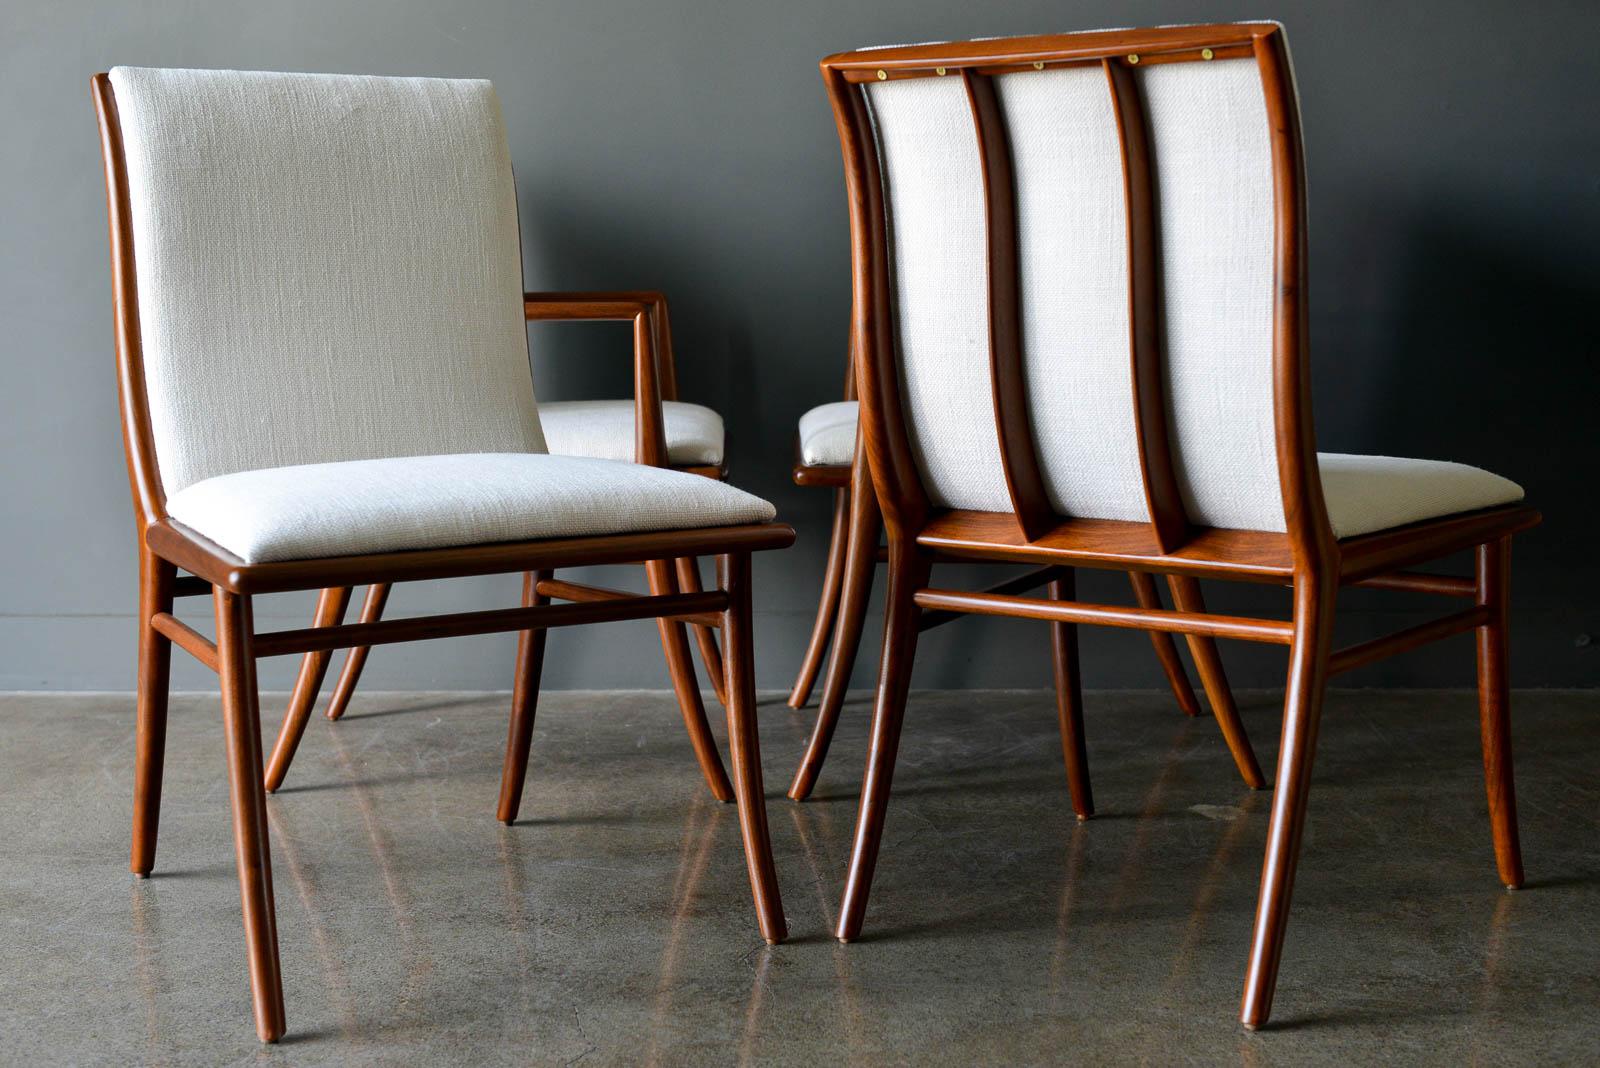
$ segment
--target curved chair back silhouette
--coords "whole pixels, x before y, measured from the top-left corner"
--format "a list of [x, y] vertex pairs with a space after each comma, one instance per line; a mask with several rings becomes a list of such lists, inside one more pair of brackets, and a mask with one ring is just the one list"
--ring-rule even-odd
[[[1241, 1018], [1253, 1028], [1269, 1015], [1303, 820], [1322, 694], [1329, 675], [1446, 635], [1476, 629], [1491, 816], [1502, 881], [1521, 883], [1511, 778], [1504, 664], [1508, 538], [1539, 521], [1515, 484], [1462, 464], [1317, 454], [1310, 412], [1304, 169], [1297, 102], [1282, 28], [1272, 22], [1100, 32], [863, 50], [821, 62], [843, 149], [853, 242], [853, 334], [864, 441], [888, 536], [887, 634], [868, 766], [838, 934], [846, 942], [859, 934], [879, 845], [917, 632], [958, 612], [1047, 619], [1059, 629], [1087, 623], [1288, 644], [1290, 664], [1276, 790]], [[1289, 620], [1222, 617], [1180, 598], [1176, 611], [1077, 602], [1070, 576], [1080, 566], [1290, 585], [1294, 611]], [[1332, 612], [1339, 586], [1353, 583], [1474, 598], [1474, 607], [1386, 638], [1330, 652]], [[1050, 599], [929, 588], [934, 557], [1034, 562], [1058, 570]], [[1411, 574], [1400, 567], [1473, 546], [1480, 562], [1474, 579]], [[1080, 738], [1077, 796], [1089, 798]]]

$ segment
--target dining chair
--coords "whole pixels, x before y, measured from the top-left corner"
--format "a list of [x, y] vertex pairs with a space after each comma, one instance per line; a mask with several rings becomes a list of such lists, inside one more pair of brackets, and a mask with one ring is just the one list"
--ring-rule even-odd
[[[793, 479], [797, 485], [831, 487], [835, 492], [833, 520], [817, 615], [797, 679], [787, 702], [797, 710], [806, 705], [826, 651], [833, 646], [815, 723], [787, 794], [792, 800], [803, 801], [813, 793], [837, 726], [856, 660], [876, 566], [887, 558], [879, 543], [882, 522], [866, 465], [856, 462], [859, 455], [859, 402], [854, 399], [853, 371], [847, 380], [846, 399], [809, 409], [799, 420]], [[1266, 785], [1236, 706], [1215, 640], [1193, 633], [1186, 637], [1210, 704], [1240, 775], [1252, 790]], [[1170, 633], [1150, 630], [1149, 637], [1170, 689], [1184, 714], [1195, 718], [1202, 711]], [[1146, 608], [1163, 607], [1154, 580], [1147, 572], [1127, 571], [1137, 603]], [[1176, 577], [1169, 579], [1175, 598], [1188, 596], [1189, 587]], [[1063, 744], [1072, 744], [1069, 719], [1063, 719]], [[1058, 693], [1058, 710], [1065, 716], [1069, 703]], [[1052, 656], [1065, 655], [1066, 649], [1055, 649]]]
[[[771, 943], [787, 934], [767, 834], [756, 725], [751, 636], [751, 553], [793, 543], [769, 503], [713, 479], [667, 469], [654, 344], [661, 326], [652, 300], [573, 296], [572, 317], [628, 319], [633, 324], [639, 463], [549, 455], [540, 427], [523, 315], [522, 287], [515, 186], [499, 106], [487, 81], [117, 68], [92, 80], [106, 172], [120, 399], [140, 562], [138, 685], [131, 868], [141, 878], [153, 871], [173, 644], [220, 675], [230, 801], [256, 1032], [270, 1042], [286, 1030], [266, 819], [256, 662], [263, 657], [472, 634], [518, 632], [519, 642], [497, 817], [511, 825], [521, 805], [547, 630], [589, 623], [665, 617], [720, 628], [723, 638], [733, 782], [759, 931]], [[260, 632], [252, 619], [257, 594], [523, 572], [521, 607]], [[553, 580], [558, 568], [703, 556], [715, 556], [720, 577], [715, 590], [640, 595]], [[211, 596], [216, 634], [212, 639], [173, 613], [176, 597]]]
[[[615, 318], [604, 306], [620, 304], [625, 319], [642, 303], [651, 307], [657, 388], [660, 395], [666, 467], [719, 480], [727, 480], [724, 423], [715, 409], [679, 401], [667, 300], [658, 292], [592, 293], [524, 293], [524, 314], [528, 321], [575, 321]], [[694, 743], [709, 790], [718, 801], [731, 801], [733, 793], [710, 734], [700, 690], [685, 631], [692, 630], [718, 703], [727, 706], [723, 665], [714, 627], [663, 618], [657, 620], [663, 651], [679, 707]], [[539, 419], [550, 454], [642, 463], [637, 434], [637, 399], [540, 402]], [[333, 656], [329, 650], [304, 653], [277, 741], [266, 760], [265, 781], [268, 794], [281, 788], [315, 705]], [[703, 592], [699, 561], [693, 558], [645, 563], [651, 593]], [[363, 645], [349, 649], [324, 714], [333, 722], [343, 717], [358, 684], [371, 648]], [[353, 590], [343, 587], [321, 590], [313, 616], [315, 626], [336, 625], [343, 621]], [[377, 623], [383, 616], [391, 590], [389, 582], [369, 585], [359, 616], [361, 623]], [[544, 592], [558, 591], [563, 583], [546, 578]]]
[[[1507, 668], [1510, 538], [1541, 521], [1513, 482], [1460, 463], [1318, 452], [1312, 423], [1304, 169], [1299, 110], [1282, 27], [1263, 22], [1027, 37], [843, 52], [820, 62], [843, 150], [852, 235], [853, 335], [864, 447], [882, 511], [889, 555], [885, 640], [858, 819], [836, 934], [845, 943], [859, 936], [881, 841], [918, 632], [969, 613], [1045, 620], [1069, 648], [1079, 623], [1285, 644], [1289, 663], [1274, 795], [1241, 1009], [1242, 1024], [1253, 1030], [1269, 1019], [1305, 818], [1323, 694], [1330, 677], [1453, 634], [1476, 633], [1482, 747], [1493, 843], [1501, 883], [1523, 884], [1514, 801]], [[1331, 631], [1340, 588], [1354, 585], [1463, 599], [1468, 607], [1389, 635], [1334, 649]], [[1073, 576], [1083, 566], [1177, 576], [1187, 593], [1172, 610], [1078, 601]], [[935, 558], [1033, 563], [1047, 595], [934, 588], [927, 580]], [[1290, 619], [1212, 614], [1201, 602], [1195, 579], [1259, 582], [1292, 590]], [[1415, 566], [1464, 549], [1476, 554], [1473, 576], [1421, 573]], [[1092, 801], [1081, 746], [1068, 764], [1080, 816]], [[1077, 677], [1068, 680], [1072, 727], [1082, 730]]]

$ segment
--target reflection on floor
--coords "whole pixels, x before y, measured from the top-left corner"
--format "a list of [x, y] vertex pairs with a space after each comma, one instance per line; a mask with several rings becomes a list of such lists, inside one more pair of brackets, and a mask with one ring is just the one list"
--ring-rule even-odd
[[[251, 1029], [216, 699], [182, 697], [173, 712], [156, 878], [137, 884], [126, 874], [132, 711], [126, 696], [0, 695], [0, 1061], [7, 1063], [564, 1063], [603, 1064], [1453, 1063], [1600, 1062], [1600, 693], [1520, 692], [1514, 707], [1528, 889], [1510, 895], [1495, 881], [1471, 694], [1342, 692], [1330, 698], [1274, 1029], [1247, 1035], [1234, 1023], [1270, 797], [1244, 790], [1211, 721], [1184, 719], [1162, 694], [1090, 694], [1087, 716], [1098, 818], [1079, 826], [1067, 806], [1050, 695], [1027, 693], [914, 694], [865, 939], [846, 948], [831, 940], [865, 739], [865, 694], [850, 703], [815, 800], [798, 806], [781, 797], [810, 720], [765, 697], [762, 726], [773, 832], [793, 942], [768, 949], [756, 934], [733, 809], [707, 796], [670, 698], [657, 694], [551, 693], [542, 698], [522, 822], [504, 829], [493, 818], [507, 701], [503, 695], [364, 695], [338, 725], [315, 719], [285, 788], [269, 805], [290, 1039], [276, 1049], [258, 1048]], [[1276, 696], [1247, 693], [1241, 701], [1265, 768], [1276, 754]]]

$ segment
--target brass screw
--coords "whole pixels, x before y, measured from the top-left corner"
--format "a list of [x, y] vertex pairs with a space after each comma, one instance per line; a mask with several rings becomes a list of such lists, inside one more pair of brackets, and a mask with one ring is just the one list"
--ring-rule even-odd
[[885, 70], [880, 69], [876, 72], [878, 80], [887, 80], [887, 74]]
[[1128, 63], [1135, 65], [1139, 63], [1140, 59], [1139, 54], [1128, 54], [1127, 59]]
[[937, 76], [945, 76], [947, 72], [946, 68], [942, 66], [935, 68]]
[[1201, 50], [1201, 55], [1204, 60], [1212, 60], [1214, 57], [1214, 51], [1210, 48], [1205, 48]]
[[1043, 61], [1035, 61], [1033, 65], [1036, 70], [1043, 70], [1045, 65]]

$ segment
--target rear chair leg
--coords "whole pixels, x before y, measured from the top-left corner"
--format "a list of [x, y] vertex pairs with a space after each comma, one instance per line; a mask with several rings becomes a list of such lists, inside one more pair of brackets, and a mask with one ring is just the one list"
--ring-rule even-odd
[[[512, 699], [512, 705], [497, 813], [497, 818], [509, 827], [517, 818], [527, 770], [548, 629], [540, 628], [520, 632]], [[549, 604], [549, 598], [537, 592], [538, 583], [552, 576], [551, 570], [525, 572], [522, 605], [528, 607]]]
[[[1257, 762], [1244, 725], [1235, 705], [1215, 640], [1203, 635], [1188, 635], [1187, 640], [1212, 710], [1241, 776], [1250, 789], [1264, 789], [1266, 780]], [[1170, 575], [1168, 579], [1176, 608], [1183, 612], [1204, 613], [1206, 609], [1198, 580], [1188, 576]]]
[[[724, 667], [721, 654], [719, 650], [715, 628], [693, 624], [691, 628], [704, 665], [719, 704], [726, 708], [727, 702]], [[684, 556], [675, 561], [680, 591], [687, 593], [697, 593], [703, 591], [697, 558]]]
[[1337, 578], [1300, 574], [1295, 579], [1294, 637], [1291, 644], [1277, 776], [1249, 962], [1241, 1007], [1241, 1023], [1251, 1031], [1265, 1024], [1270, 1014], [1280, 963], [1295, 872], [1298, 861], [1324, 691], [1337, 588]]
[[925, 557], [891, 543], [885, 634], [876, 702], [851, 859], [836, 934], [840, 942], [850, 942], [860, 935], [881, 840], [922, 614], [913, 601], [914, 595], [925, 583], [931, 566]]
[[[332, 656], [331, 649], [304, 653], [299, 673], [276, 744], [267, 765], [265, 788], [270, 793], [275, 792], [282, 784], [309, 719]], [[342, 623], [351, 595], [350, 587], [330, 587], [320, 592], [313, 623], [315, 627], [334, 627]]]
[[262, 1042], [275, 1042], [286, 1030], [279, 961], [264, 793], [257, 683], [252, 645], [253, 623], [250, 598], [218, 589], [214, 594], [217, 639], [233, 829], [256, 1030]]
[[[360, 678], [370, 651], [370, 646], [356, 646], [349, 650], [325, 714], [330, 721], [338, 721], [346, 711]], [[360, 615], [360, 623], [374, 623], [381, 620], [391, 588], [391, 583], [374, 583], [369, 586]]]
[[[729, 782], [707, 720], [690, 653], [684, 624], [676, 620], [662, 618], [657, 621], [663, 648], [683, 719], [698, 762], [711, 793], [717, 800], [725, 802], [734, 800], [734, 792]], [[646, 563], [651, 595], [662, 596], [678, 592], [672, 563], [668, 560], [655, 560]]]
[[807, 703], [836, 623], [843, 573], [850, 508], [848, 487], [835, 490], [833, 522], [818, 608], [811, 636], [795, 683], [787, 702], [791, 708], [800, 709]]
[[[1052, 657], [1055, 679], [1062, 746], [1070, 796], [1078, 821], [1088, 820], [1093, 814], [1094, 810], [1082, 714], [1082, 695], [1077, 626], [1069, 623], [1051, 623]], [[1052, 581], [1047, 588], [1051, 600], [1076, 600], [1075, 573], [1066, 569], [1063, 578]]]
[[1524, 881], [1516, 807], [1510, 721], [1508, 663], [1510, 537], [1478, 546], [1476, 554], [1477, 603], [1489, 609], [1489, 621], [1477, 630], [1477, 658], [1481, 737], [1489, 813], [1499, 876], [1507, 889], [1519, 889]]
[[130, 869], [139, 878], [148, 877], [153, 867], [157, 841], [170, 681], [171, 641], [153, 628], [149, 622], [155, 614], [172, 612], [176, 567], [147, 550], [141, 550], [133, 818]]
[[725, 636], [730, 750], [745, 854], [761, 934], [770, 945], [782, 942], [788, 934], [771, 850], [760, 758], [753, 660], [751, 566], [750, 553], [728, 554], [719, 558], [722, 585], [730, 598], [722, 629]]
[[[1147, 631], [1148, 635], [1161, 666], [1181, 710], [1188, 716], [1198, 716], [1201, 709], [1170, 633], [1159, 631]], [[1143, 572], [1129, 571], [1127, 574], [1139, 605], [1144, 608], [1163, 608], [1152, 576]]]

